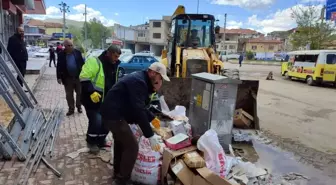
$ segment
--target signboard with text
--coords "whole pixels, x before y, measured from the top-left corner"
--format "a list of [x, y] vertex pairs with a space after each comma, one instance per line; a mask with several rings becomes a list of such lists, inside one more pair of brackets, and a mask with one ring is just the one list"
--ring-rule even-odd
[[[63, 33], [52, 33], [52, 39], [56, 39], [63, 40]], [[73, 38], [73, 35], [70, 33], [66, 33], [65, 36], [66, 38], [71, 39]]]
[[329, 20], [336, 21], [336, 0], [327, 0], [326, 3], [326, 20]]

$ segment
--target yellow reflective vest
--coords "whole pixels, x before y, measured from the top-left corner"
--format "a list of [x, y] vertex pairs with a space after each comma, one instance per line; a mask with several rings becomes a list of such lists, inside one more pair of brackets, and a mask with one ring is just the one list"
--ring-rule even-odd
[[[102, 93], [104, 98], [105, 89], [104, 91], [105, 85], [105, 77], [104, 73], [103, 66], [102, 62], [96, 57], [91, 57], [86, 60], [84, 65], [83, 66], [79, 77], [81, 82], [84, 81], [90, 81], [92, 84], [95, 90]], [[116, 75], [116, 81], [117, 83], [118, 79], [119, 68], [117, 68]]]

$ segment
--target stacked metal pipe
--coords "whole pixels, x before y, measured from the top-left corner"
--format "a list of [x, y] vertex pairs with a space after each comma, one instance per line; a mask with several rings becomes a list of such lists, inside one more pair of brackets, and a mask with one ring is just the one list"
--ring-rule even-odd
[[[62, 118], [63, 112], [61, 108], [57, 107], [47, 115], [47, 120], [38, 127], [38, 122], [34, 125], [35, 127], [29, 131], [32, 132], [29, 134], [28, 139], [32, 139], [33, 141], [30, 146], [31, 149], [26, 159], [24, 166], [21, 168], [19, 176], [14, 184], [17, 185], [22, 184], [26, 184], [31, 174], [36, 172], [38, 168], [41, 161], [49, 168], [53, 171], [53, 173], [59, 177], [61, 176], [61, 173], [59, 172], [53, 167], [50, 164], [47, 160], [47, 157], [51, 157], [53, 150], [55, 141], [59, 128]], [[34, 129], [36, 134], [33, 134]]]

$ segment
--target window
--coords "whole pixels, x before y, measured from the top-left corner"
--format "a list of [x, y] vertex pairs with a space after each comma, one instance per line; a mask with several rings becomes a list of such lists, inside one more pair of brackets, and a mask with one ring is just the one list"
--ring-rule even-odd
[[161, 37], [161, 33], [153, 33], [153, 38], [158, 39], [162, 38]]
[[144, 31], [139, 31], [138, 33], [138, 37], [145, 37], [146, 35]]
[[153, 22], [153, 27], [156, 28], [160, 28], [161, 26], [161, 22]]
[[336, 64], [336, 54], [328, 54], [327, 57], [326, 64]]
[[270, 45], [269, 48], [269, 50], [274, 50], [274, 46], [272, 45]]
[[[187, 44], [191, 45], [193, 42], [198, 44], [196, 45], [199, 47], [206, 47], [210, 46], [213, 38], [212, 37], [211, 27], [213, 26], [211, 20], [203, 19], [195, 19], [191, 20], [191, 25], [189, 36], [187, 40], [189, 21], [179, 19], [178, 18], [176, 27], [177, 37], [177, 43], [183, 46]], [[189, 43], [186, 42], [188, 41]]]
[[143, 63], [143, 58], [144, 57], [136, 56], [132, 58], [131, 63]]
[[224, 50], [227, 50], [227, 45], [225, 45], [224, 48]]
[[252, 50], [256, 50], [257, 48], [257, 46], [253, 45], [252, 48]]
[[303, 62], [316, 63], [318, 58], [318, 55], [296, 55], [295, 58], [295, 62]]
[[147, 63], [153, 63], [158, 61], [153, 57], [145, 57], [145, 58], [144, 62]]
[[235, 45], [229, 45], [229, 49], [236, 49]]

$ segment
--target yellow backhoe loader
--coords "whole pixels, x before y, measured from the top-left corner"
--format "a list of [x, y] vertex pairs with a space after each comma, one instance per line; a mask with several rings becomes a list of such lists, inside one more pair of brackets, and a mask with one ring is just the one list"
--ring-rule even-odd
[[[191, 91], [191, 75], [197, 73], [206, 72], [220, 75], [224, 75], [224, 65], [222, 61], [218, 59], [218, 55], [216, 53], [216, 44], [215, 40], [216, 36], [219, 32], [219, 27], [214, 25], [216, 21], [214, 16], [209, 14], [186, 14], [184, 6], [179, 5], [175, 11], [172, 17], [167, 49], [163, 50], [161, 62], [167, 67], [171, 81], [164, 84], [159, 94], [163, 94], [168, 105], [171, 108], [176, 105], [182, 105], [188, 108], [189, 107]], [[259, 127], [259, 123], [257, 117], [256, 98], [259, 85], [259, 81], [249, 81], [243, 80], [243, 82], [238, 88], [237, 100], [235, 109], [242, 108], [249, 113], [255, 118], [255, 127]]]

